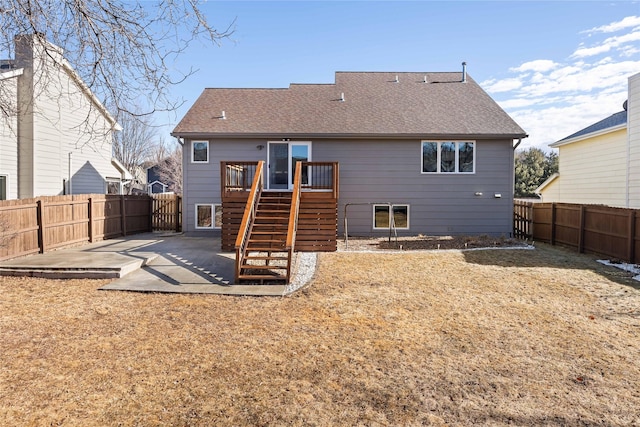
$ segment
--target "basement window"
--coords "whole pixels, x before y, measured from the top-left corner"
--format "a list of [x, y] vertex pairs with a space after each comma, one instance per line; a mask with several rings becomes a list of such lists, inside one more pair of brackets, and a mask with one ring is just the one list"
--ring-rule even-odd
[[422, 173], [475, 173], [475, 142], [471, 141], [422, 141], [422, 151], [421, 155]]
[[209, 141], [192, 141], [192, 163], [209, 163]]
[[377, 205], [373, 205], [373, 226], [374, 230], [382, 230], [380, 229], [388, 230], [392, 225], [391, 220], [393, 219], [396, 229], [404, 230], [409, 229], [409, 205], [389, 205], [383, 204]]
[[222, 205], [218, 204], [195, 204], [195, 229], [220, 229], [222, 225]]

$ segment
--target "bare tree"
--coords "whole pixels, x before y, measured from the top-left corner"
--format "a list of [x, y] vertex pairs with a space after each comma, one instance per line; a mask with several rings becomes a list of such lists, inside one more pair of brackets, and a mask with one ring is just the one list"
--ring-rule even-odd
[[[153, 161], [157, 148], [157, 133], [151, 122], [151, 116], [145, 116], [135, 117], [130, 114], [122, 112], [117, 122], [122, 126], [122, 131], [114, 133], [113, 142], [113, 155], [126, 169], [136, 177], [145, 162]], [[126, 186], [129, 193], [133, 190], [133, 185]]]
[[[176, 73], [174, 69], [178, 57], [194, 40], [202, 40], [215, 45], [231, 34], [231, 26], [223, 31], [216, 30], [207, 21], [200, 9], [201, 0], [160, 0], [153, 2], [110, 0], [0, 0], [0, 54], [14, 57], [14, 37], [25, 34], [39, 34], [54, 45], [44, 44], [45, 56], [54, 61], [60, 57], [60, 47], [64, 52], [64, 57], [75, 69], [89, 89], [106, 105], [115, 108], [114, 116], [120, 117], [123, 111], [136, 116], [151, 114], [156, 111], [174, 111], [185, 101], [170, 98], [170, 88], [192, 74], [195, 70], [189, 69]], [[15, 108], [8, 93], [0, 88], [0, 112], [10, 116]], [[145, 111], [134, 111], [134, 106], [145, 105]], [[41, 81], [39, 87], [46, 91], [47, 81]]]
[[168, 190], [182, 195], [182, 147], [177, 141], [168, 144], [162, 141], [156, 148], [153, 158], [160, 181], [169, 185]]

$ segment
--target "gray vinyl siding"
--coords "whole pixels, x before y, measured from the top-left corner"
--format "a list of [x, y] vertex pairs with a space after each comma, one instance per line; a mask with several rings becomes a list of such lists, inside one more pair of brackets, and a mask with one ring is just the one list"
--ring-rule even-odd
[[[266, 146], [266, 140], [226, 140], [210, 140], [209, 149], [209, 163], [191, 163], [191, 140], [186, 140], [183, 147], [183, 191], [184, 195], [183, 202], [183, 215], [184, 231], [189, 232], [195, 232], [195, 204], [221, 204], [220, 161], [253, 161], [266, 160], [267, 151]], [[198, 229], [197, 233], [219, 233], [221, 230], [204, 230]], [[257, 145], [264, 145], [262, 150], [257, 150]], [[196, 141], [208, 140], [204, 138]]]
[[[301, 141], [312, 141], [312, 161], [339, 162], [340, 173], [339, 204], [339, 234], [343, 233], [345, 204], [355, 204], [348, 207], [348, 232], [353, 236], [387, 235], [389, 231], [373, 229], [373, 203], [401, 204], [410, 206], [410, 229], [397, 232], [401, 235], [442, 235], [467, 234], [510, 235], [512, 228], [513, 155], [512, 140], [475, 140], [475, 174], [421, 174], [421, 140], [321, 140], [310, 138], [295, 138]], [[266, 160], [268, 139], [226, 141], [210, 140], [209, 164], [191, 164], [191, 143], [186, 140], [184, 152], [185, 231], [195, 231], [194, 212], [196, 203], [220, 203], [220, 160], [251, 161]], [[257, 150], [256, 145], [265, 145], [265, 150]], [[501, 194], [502, 198], [495, 198], [494, 194]], [[483, 196], [475, 196], [480, 191]]]
[[[475, 174], [421, 174], [421, 140], [389, 141], [379, 140], [346, 141], [313, 141], [313, 161], [340, 161], [339, 231], [343, 233], [345, 204], [367, 204], [348, 206], [348, 230], [350, 235], [386, 235], [389, 231], [373, 230], [373, 208], [368, 204], [379, 203], [406, 204], [410, 206], [410, 228], [397, 233], [413, 235], [419, 234], [432, 235], [470, 234], [509, 235], [512, 229], [513, 148], [511, 140], [493, 141], [476, 140], [475, 153], [476, 159]], [[481, 192], [483, 196], [476, 196], [475, 192]], [[494, 198], [496, 193], [503, 197]]]

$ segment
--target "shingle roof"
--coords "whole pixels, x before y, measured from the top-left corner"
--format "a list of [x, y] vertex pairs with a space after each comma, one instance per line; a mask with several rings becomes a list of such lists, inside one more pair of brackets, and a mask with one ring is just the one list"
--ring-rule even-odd
[[626, 110], [619, 112], [612, 115], [579, 131], [572, 134], [550, 145], [560, 144], [565, 141], [571, 140], [583, 136], [594, 133], [603, 131], [607, 129], [619, 126], [627, 123], [627, 111]]
[[[440, 135], [478, 136], [519, 138], [527, 135], [479, 85], [467, 76], [467, 82], [461, 82], [461, 73], [336, 72], [335, 84], [293, 84], [287, 89], [205, 89], [198, 99], [173, 131], [174, 136], [193, 136], [310, 135], [343, 136], [406, 135], [435, 136]], [[220, 118], [224, 110], [225, 119]], [[344, 101], [339, 100], [344, 93]]]

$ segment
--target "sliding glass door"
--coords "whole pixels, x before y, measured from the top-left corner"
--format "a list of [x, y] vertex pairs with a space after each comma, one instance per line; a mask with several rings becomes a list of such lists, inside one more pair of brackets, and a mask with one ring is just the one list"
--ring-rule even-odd
[[[293, 178], [296, 162], [301, 161], [306, 162], [311, 161], [311, 142], [269, 142], [268, 147], [268, 161], [267, 163], [268, 189], [277, 190], [288, 190], [293, 188]], [[302, 176], [302, 184], [309, 184], [308, 172], [305, 167]]]

